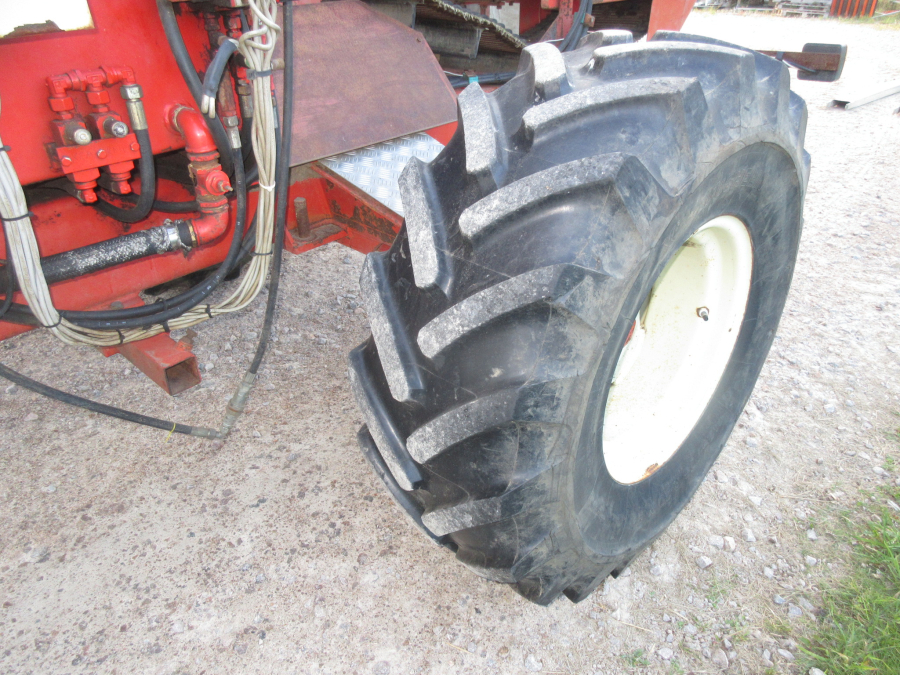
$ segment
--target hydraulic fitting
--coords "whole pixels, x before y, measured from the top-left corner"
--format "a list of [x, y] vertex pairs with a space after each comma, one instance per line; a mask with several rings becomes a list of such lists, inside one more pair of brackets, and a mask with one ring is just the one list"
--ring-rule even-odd
[[104, 131], [109, 135], [116, 138], [121, 138], [126, 136], [129, 132], [128, 124], [110, 117], [106, 119], [103, 125]]

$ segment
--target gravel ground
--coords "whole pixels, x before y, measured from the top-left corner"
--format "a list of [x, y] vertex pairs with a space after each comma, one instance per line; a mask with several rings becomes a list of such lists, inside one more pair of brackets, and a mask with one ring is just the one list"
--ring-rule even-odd
[[[799, 266], [779, 335], [750, 403], [722, 457], [694, 500], [652, 550], [578, 606], [563, 600], [546, 609], [530, 605], [504, 586], [482, 581], [420, 534], [391, 502], [355, 446], [360, 420], [345, 377], [346, 352], [369, 334], [356, 287], [362, 256], [336, 245], [287, 260], [278, 333], [246, 416], [226, 444], [163, 434], [76, 410], [0, 385], [0, 671], [12, 673], [478, 673], [765, 672], [793, 672], [797, 638], [812, 619], [821, 583], [842, 570], [841, 551], [827, 514], [895, 475], [880, 468], [896, 447], [883, 433], [897, 422], [900, 357], [900, 184], [895, 171], [900, 128], [897, 96], [848, 113], [824, 108], [829, 99], [877, 90], [900, 79], [900, 32], [832, 21], [694, 13], [685, 29], [761, 48], [798, 49], [805, 42], [846, 42], [851, 50], [842, 81], [835, 84], [795, 83], [810, 105], [807, 146], [814, 159]], [[202, 325], [192, 342], [207, 371], [202, 387], [173, 399], [165, 396], [121, 358], [65, 346], [35, 332], [0, 346], [3, 362], [76, 393], [166, 418], [214, 427], [250, 355], [263, 314], [260, 300], [249, 311]]]

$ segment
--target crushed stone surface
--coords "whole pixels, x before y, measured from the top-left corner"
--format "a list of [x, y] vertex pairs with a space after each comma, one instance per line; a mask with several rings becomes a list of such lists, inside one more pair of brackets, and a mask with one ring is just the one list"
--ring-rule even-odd
[[[823, 581], [842, 572], [845, 553], [823, 513], [858, 500], [860, 492], [898, 479], [884, 459], [899, 449], [884, 433], [895, 426], [900, 394], [900, 191], [896, 158], [900, 137], [899, 96], [849, 112], [825, 109], [831, 99], [877, 91], [900, 79], [900, 32], [838, 21], [694, 12], [684, 30], [764, 49], [799, 50], [804, 42], [843, 42], [850, 46], [842, 80], [834, 84], [794, 81], [809, 106], [807, 145], [813, 159], [799, 262], [781, 328], [751, 400], [713, 472], [664, 536], [620, 575], [577, 606], [562, 599], [546, 609], [529, 604], [505, 586], [480, 579], [418, 532], [391, 500], [355, 446], [361, 420], [346, 377], [346, 353], [370, 334], [357, 287], [363, 256], [336, 245], [286, 260], [276, 335], [245, 416], [225, 444], [140, 428], [51, 402], [18, 387], [0, 386], [0, 671], [10, 673], [517, 673], [732, 672], [799, 672], [797, 638], [813, 619]], [[0, 344], [1, 362], [69, 392], [178, 422], [215, 426], [253, 352], [265, 302], [260, 298], [247, 311], [200, 325], [191, 339], [205, 375], [203, 386], [170, 399], [120, 356], [105, 358], [96, 350], [65, 346], [44, 333], [27, 334]]]

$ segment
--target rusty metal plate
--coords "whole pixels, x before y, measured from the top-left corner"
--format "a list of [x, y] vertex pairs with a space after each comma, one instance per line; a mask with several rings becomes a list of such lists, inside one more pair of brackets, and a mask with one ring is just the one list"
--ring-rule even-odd
[[[356, 0], [338, 0], [334, 2], [294, 6], [294, 90], [295, 94], [291, 164], [297, 165], [364, 147], [455, 121], [457, 117], [454, 92], [421, 34], [381, 14]], [[283, 80], [280, 70], [275, 82], [279, 97], [283, 95]]]

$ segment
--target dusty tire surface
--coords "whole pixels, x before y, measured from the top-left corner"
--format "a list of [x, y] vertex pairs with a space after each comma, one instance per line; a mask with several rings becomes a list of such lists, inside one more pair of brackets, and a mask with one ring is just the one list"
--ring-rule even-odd
[[[531, 46], [523, 55], [516, 79], [489, 95], [473, 84], [459, 96], [460, 126], [454, 139], [431, 164], [412, 161], [400, 179], [407, 224], [390, 251], [368, 255], [360, 283], [374, 336], [351, 354], [351, 381], [368, 424], [359, 437], [365, 453], [398, 502], [429, 535], [456, 552], [457, 558], [485, 578], [512, 584], [524, 597], [543, 605], [562, 595], [579, 602], [610, 574], [616, 576], [665, 529], [692, 496], [723, 447], [749, 397], [774, 337], [790, 284], [799, 243], [810, 156], [803, 150], [806, 106], [791, 90], [788, 69], [778, 61], [720, 41], [662, 32], [646, 44], [606, 44], [597, 33], [565, 56], [548, 44]], [[739, 218], [752, 240], [753, 276], [736, 345], [709, 403], [671, 458], [635, 484], [621, 484], [608, 472], [600, 439], [610, 382], [636, 316], [667, 263], [703, 224], [725, 214]]]

